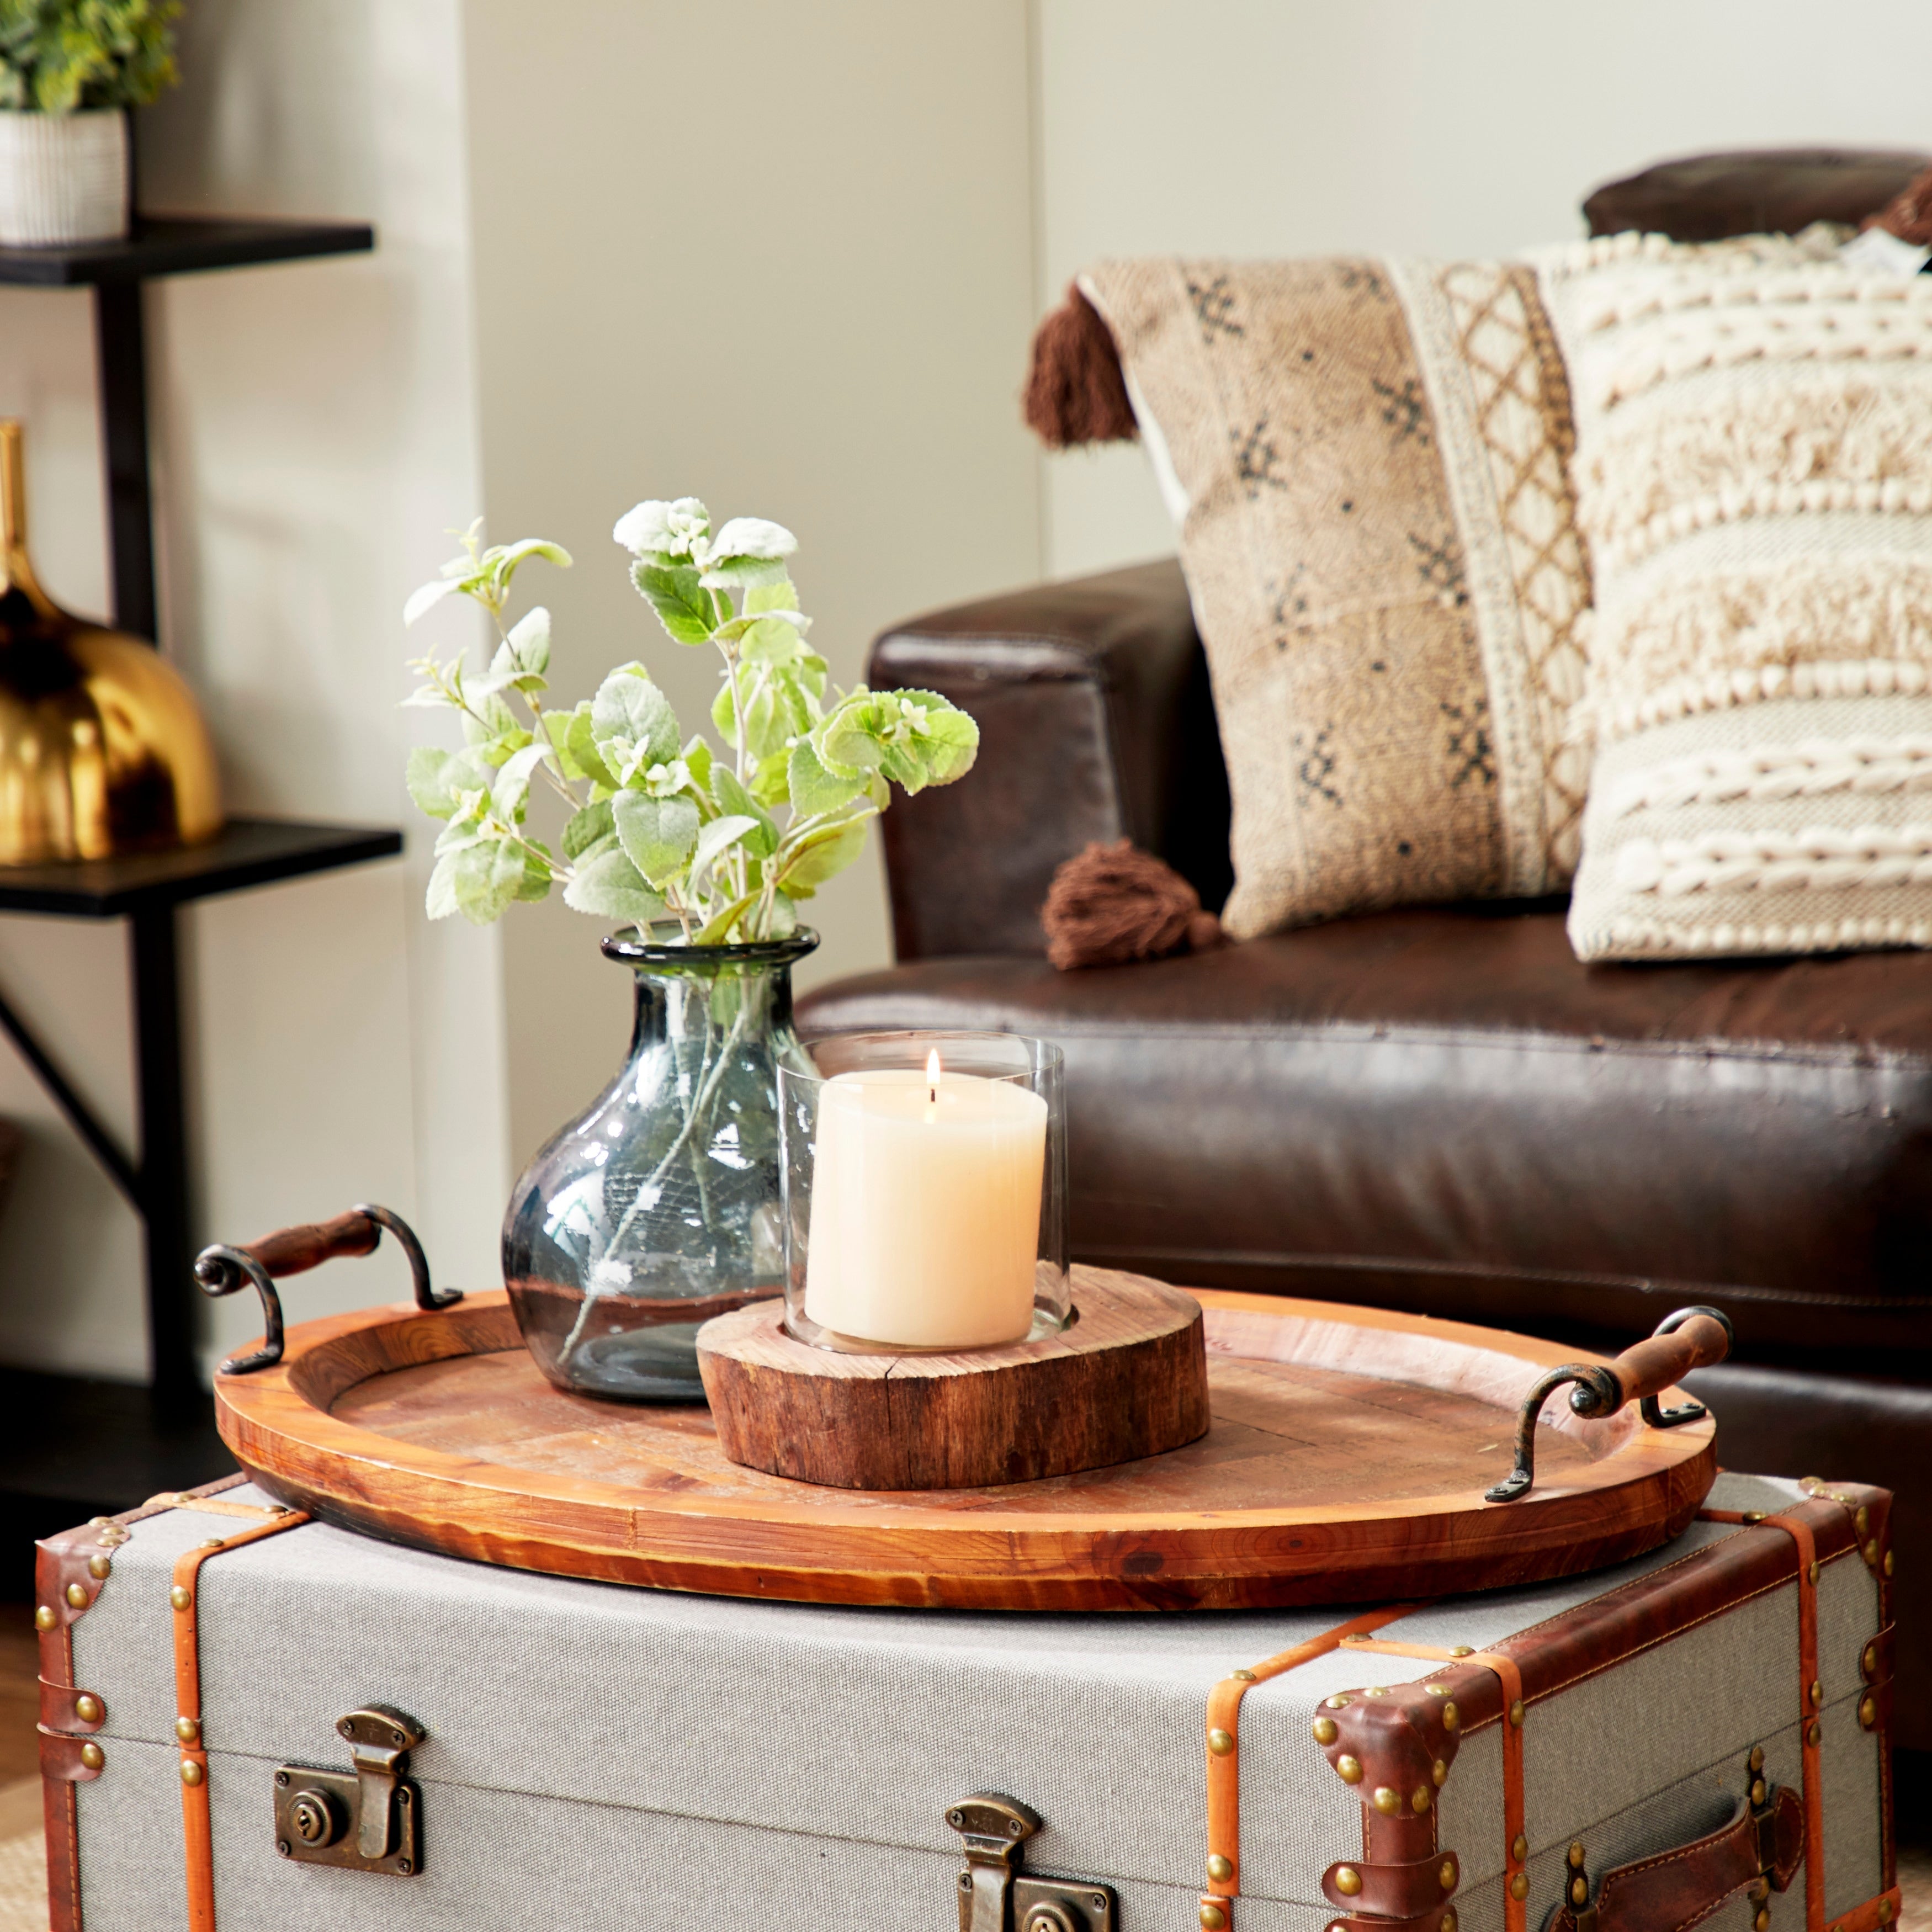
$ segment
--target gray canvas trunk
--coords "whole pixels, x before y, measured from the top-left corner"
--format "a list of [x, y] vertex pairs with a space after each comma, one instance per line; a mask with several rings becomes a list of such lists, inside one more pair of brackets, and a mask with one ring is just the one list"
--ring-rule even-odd
[[[1023, 1868], [1112, 1887], [1124, 1932], [1196, 1926], [1207, 1883], [1205, 1714], [1216, 1683], [1340, 1625], [1347, 1610], [1052, 1616], [821, 1608], [714, 1599], [553, 1579], [441, 1557], [308, 1524], [213, 1557], [200, 1570], [196, 1609], [216, 1912], [227, 1932], [554, 1932], [560, 1925], [752, 1926], [857, 1932], [956, 1925], [963, 1846], [946, 1813], [976, 1790], [1009, 1792], [1041, 1815]], [[1770, 1781], [1801, 1784], [1800, 1582], [1794, 1541], [1774, 1527], [1700, 1520], [1676, 1543], [1618, 1570], [1423, 1606], [1376, 1633], [1399, 1643], [1508, 1649], [1524, 1672], [1523, 1782], [1532, 1932], [1564, 1895], [1566, 1847], [1583, 1842], [1590, 1874], [1695, 1840], [1731, 1817], [1760, 1746]], [[95, 1598], [70, 1619], [74, 1683], [104, 1703], [96, 1772], [74, 1770], [74, 1736], [55, 1737], [52, 1803], [74, 1805], [78, 1900], [56, 1899], [56, 1932], [158, 1932], [188, 1924], [170, 1580], [177, 1556], [238, 1522], [177, 1508], [134, 1522]], [[1815, 1517], [1825, 1927], [1874, 1908], [1892, 1882], [1886, 1816], [1883, 1492], [1808, 1501], [1795, 1484], [1725, 1477], [1708, 1506]], [[1322, 1700], [1373, 1684], [1401, 1700], [1449, 1667], [1341, 1648], [1251, 1687], [1239, 1716], [1240, 1895], [1222, 1908], [1238, 1932], [1318, 1932], [1338, 1920], [1330, 1868], [1375, 1858], [1364, 1799], [1310, 1737]], [[421, 1869], [410, 1876], [316, 1867], [278, 1853], [274, 1778], [285, 1763], [349, 1768], [338, 1719], [374, 1701], [399, 1707], [427, 1732], [407, 1763], [421, 1826]], [[1502, 1713], [1469, 1720], [1433, 1805], [1434, 1843], [1460, 1860], [1452, 1906], [1461, 1932], [1505, 1932]], [[1546, 1667], [1538, 1629], [1597, 1629], [1609, 1652]], [[1768, 1900], [1770, 1932], [1804, 1932], [1805, 1876]], [[1716, 1932], [1750, 1932], [1757, 1908], [1741, 1890], [1704, 1920]], [[1852, 1506], [1869, 1503], [1872, 1527], [1862, 1544]], [[221, 1500], [267, 1504], [245, 1487]]]

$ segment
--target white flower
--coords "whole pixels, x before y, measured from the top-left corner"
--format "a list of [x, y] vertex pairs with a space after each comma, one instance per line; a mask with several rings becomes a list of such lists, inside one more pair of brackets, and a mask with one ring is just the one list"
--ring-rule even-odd
[[652, 553], [678, 556], [694, 555], [709, 528], [709, 513], [703, 502], [694, 496], [668, 502], [654, 500], [641, 502], [618, 520], [612, 534], [617, 544], [639, 556]]
[[660, 799], [676, 796], [691, 782], [688, 765], [684, 759], [680, 757], [668, 764], [652, 764], [642, 772], [646, 794]]
[[692, 555], [700, 568], [727, 559], [740, 558], [775, 560], [790, 556], [797, 548], [797, 540], [793, 532], [774, 522], [757, 518], [731, 518], [713, 537], [693, 544]]

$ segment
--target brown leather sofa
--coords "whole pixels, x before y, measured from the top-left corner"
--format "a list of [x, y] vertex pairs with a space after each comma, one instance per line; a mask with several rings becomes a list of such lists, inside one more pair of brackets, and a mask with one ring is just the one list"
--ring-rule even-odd
[[[820, 990], [802, 1004], [812, 1030], [928, 1026], [1006, 1028], [1051, 1037], [1066, 1052], [1076, 1256], [1181, 1282], [1354, 1300], [1496, 1324], [1613, 1351], [1686, 1302], [1716, 1304], [1736, 1326], [1735, 1359], [1691, 1380], [1720, 1417], [1720, 1454], [1733, 1468], [1863, 1480], [1892, 1488], [1900, 1620], [1894, 1738], [1902, 1746], [1932, 1748], [1932, 1618], [1912, 1612], [1932, 1594], [1932, 960], [1909, 952], [1765, 962], [1583, 967], [1569, 950], [1560, 902], [1397, 910], [1153, 964], [1060, 974], [1046, 963], [1038, 910], [1054, 866], [1088, 842], [1126, 837], [1168, 859], [1216, 906], [1228, 887], [1227, 788], [1202, 652], [1178, 566], [1166, 562], [994, 598], [900, 626], [874, 647], [873, 682], [936, 688], [974, 712], [983, 733], [980, 763], [968, 782], [902, 802], [884, 822], [898, 964]], [[1738, 188], [1733, 169], [1724, 190], [1762, 219], [1767, 194]], [[1894, 175], [1915, 158], [1876, 157]]]

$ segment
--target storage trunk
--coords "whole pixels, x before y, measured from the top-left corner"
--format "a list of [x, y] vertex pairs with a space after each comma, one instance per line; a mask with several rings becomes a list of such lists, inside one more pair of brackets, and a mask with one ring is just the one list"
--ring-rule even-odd
[[[1231, 1925], [1241, 1932], [1538, 1932], [1562, 1909], [1556, 1932], [1870, 1932], [1894, 1916], [1886, 1760], [1891, 1648], [1886, 1492], [1727, 1477], [1677, 1542], [1616, 1570], [1402, 1610], [1036, 1616], [806, 1607], [672, 1594], [526, 1574], [386, 1545], [285, 1515], [246, 1486], [75, 1531], [40, 1546], [44, 1736], [55, 1932], [222, 1927], [224, 1932], [549, 1932], [572, 1926], [935, 1928], [1060, 1932]], [[358, 1720], [359, 1780], [338, 1721], [374, 1704], [395, 1707]], [[1081, 1882], [1058, 1892], [1026, 1886], [1040, 1874]]]

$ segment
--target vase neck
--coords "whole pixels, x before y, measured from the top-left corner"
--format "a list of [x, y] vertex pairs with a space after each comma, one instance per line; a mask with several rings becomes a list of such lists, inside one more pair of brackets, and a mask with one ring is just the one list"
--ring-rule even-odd
[[16, 594], [23, 596], [42, 615], [55, 615], [56, 608], [42, 590], [34, 572], [27, 548], [27, 518], [22, 426], [16, 419], [0, 420], [0, 598]]
[[698, 1038], [710, 1033], [735, 1030], [759, 1037], [790, 1024], [793, 1002], [789, 962], [731, 963], [714, 968], [634, 967], [634, 1000], [632, 1054], [668, 1040]]

